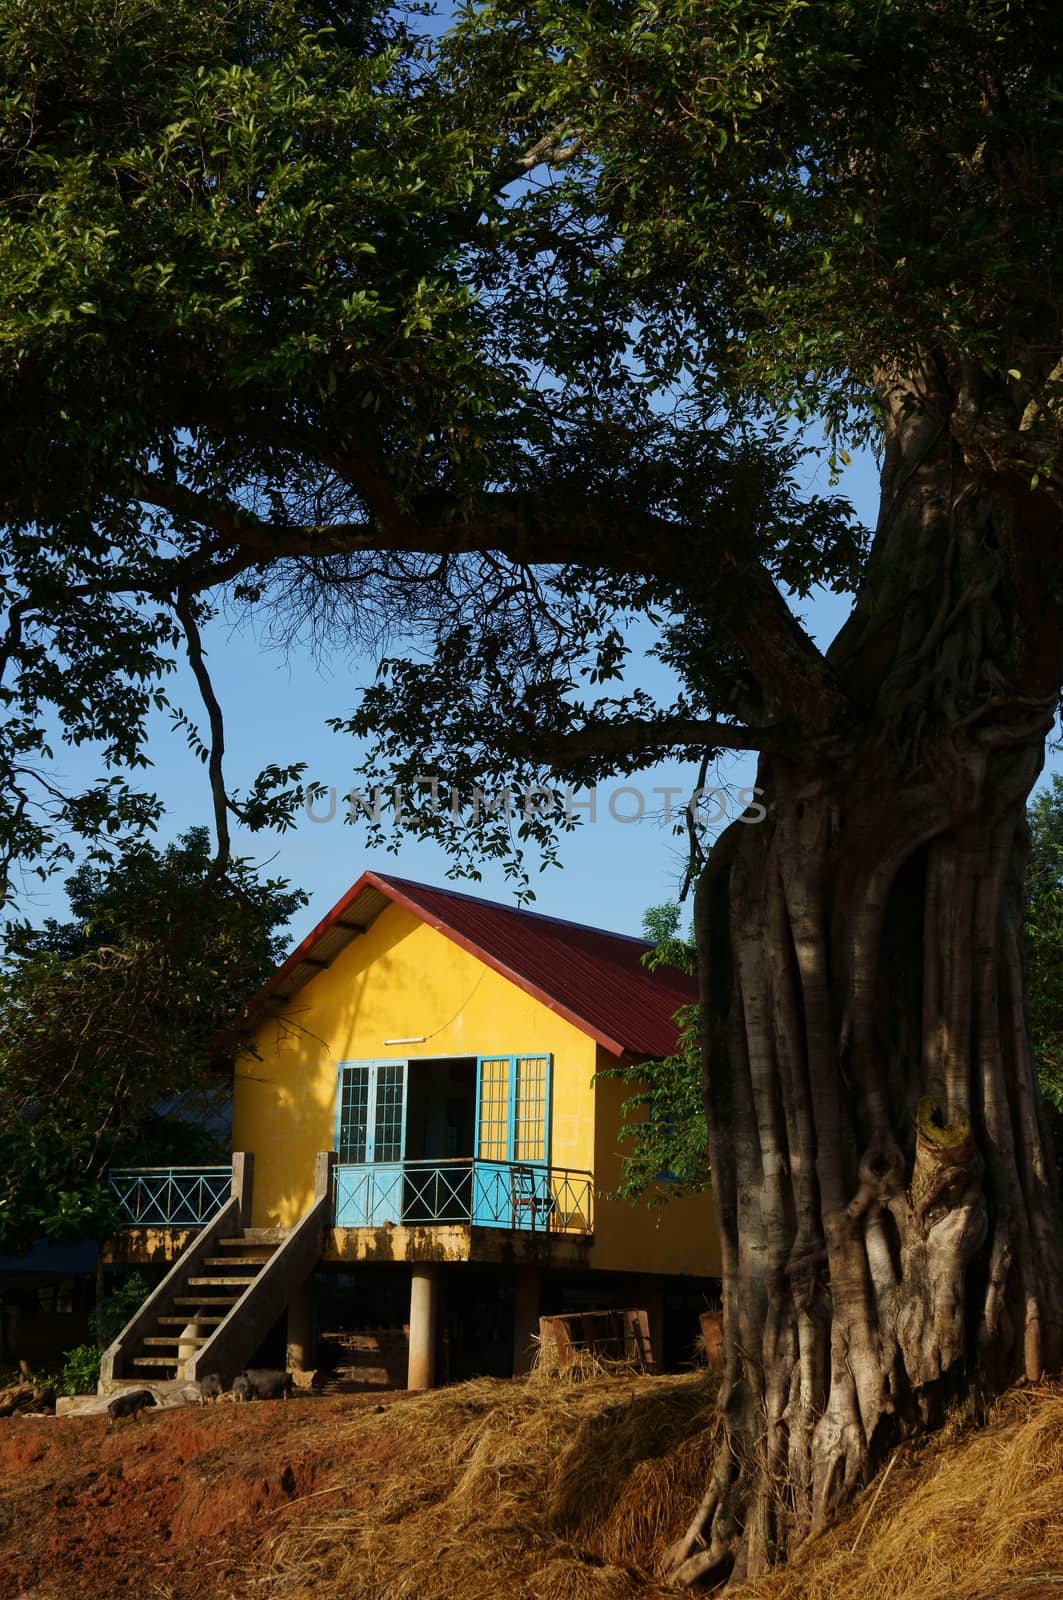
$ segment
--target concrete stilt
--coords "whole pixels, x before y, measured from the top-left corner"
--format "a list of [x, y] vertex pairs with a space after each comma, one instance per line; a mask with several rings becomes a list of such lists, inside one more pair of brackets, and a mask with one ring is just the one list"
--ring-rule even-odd
[[238, 1200], [240, 1207], [239, 1232], [250, 1227], [252, 1218], [252, 1205], [254, 1158], [252, 1152], [232, 1152], [232, 1167], [231, 1196]]
[[513, 1376], [522, 1375], [531, 1370], [536, 1348], [539, 1329], [540, 1301], [540, 1268], [536, 1265], [523, 1264], [516, 1268], [513, 1361]]
[[294, 1292], [289, 1302], [287, 1317], [287, 1370], [294, 1372], [308, 1371], [314, 1364], [314, 1329], [313, 1280], [312, 1275]]
[[190, 1361], [197, 1353], [200, 1339], [209, 1334], [210, 1330], [206, 1325], [198, 1322], [193, 1319], [185, 1326], [180, 1335], [177, 1357], [176, 1378], [186, 1378], [186, 1362]]
[[433, 1387], [435, 1376], [435, 1350], [439, 1295], [439, 1270], [436, 1264], [415, 1264], [412, 1270], [409, 1327], [409, 1356], [407, 1389], [412, 1390], [425, 1390]]
[[650, 1364], [656, 1371], [663, 1371], [664, 1319], [664, 1293], [661, 1279], [647, 1274], [640, 1280], [638, 1294], [639, 1305], [648, 1313], [648, 1322], [650, 1349], [648, 1353]]

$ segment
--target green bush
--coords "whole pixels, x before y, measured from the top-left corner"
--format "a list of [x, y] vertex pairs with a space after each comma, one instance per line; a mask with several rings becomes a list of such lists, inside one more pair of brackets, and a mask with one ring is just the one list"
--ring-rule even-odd
[[151, 1287], [139, 1272], [133, 1272], [122, 1285], [116, 1288], [91, 1314], [89, 1320], [90, 1327], [105, 1348], [114, 1340], [151, 1291]]
[[61, 1380], [63, 1392], [68, 1395], [90, 1393], [96, 1390], [100, 1372], [100, 1352], [95, 1344], [84, 1344], [72, 1348], [65, 1352]]

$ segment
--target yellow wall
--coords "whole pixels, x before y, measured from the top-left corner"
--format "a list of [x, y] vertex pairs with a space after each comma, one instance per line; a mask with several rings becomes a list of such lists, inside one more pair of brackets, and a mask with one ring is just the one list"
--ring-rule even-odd
[[[259, 1059], [245, 1056], [238, 1064], [234, 1089], [233, 1148], [254, 1153], [253, 1227], [291, 1227], [312, 1203], [314, 1154], [335, 1147], [335, 1100], [338, 1062], [548, 1052], [553, 1056], [550, 1165], [594, 1173], [596, 1190], [615, 1188], [620, 1175], [620, 1103], [632, 1092], [627, 1084], [593, 1079], [597, 1070], [617, 1063], [585, 1034], [405, 910], [392, 904], [332, 962], [293, 997], [286, 1010], [259, 1025], [255, 1038]], [[595, 1197], [595, 1236], [590, 1265], [607, 1270], [715, 1275], [720, 1268], [712, 1201], [703, 1195], [655, 1209], [602, 1199]], [[421, 1035], [425, 1042], [386, 1047], [383, 1040]]]
[[[311, 1204], [314, 1153], [334, 1147], [337, 1063], [345, 1060], [551, 1052], [554, 1058], [551, 1164], [591, 1171], [594, 1143], [592, 1078], [595, 1070], [595, 1043], [553, 1012], [400, 907], [391, 905], [322, 972], [295, 995], [286, 1011], [260, 1025], [255, 1040], [260, 1059], [245, 1057], [237, 1065], [233, 1114], [233, 1148], [254, 1152], [253, 1227], [292, 1226]], [[387, 1047], [383, 1039], [426, 1035], [423, 1043]]]
[[[721, 1270], [719, 1236], [713, 1204], [709, 1194], [690, 1196], [650, 1208], [644, 1204], [602, 1199], [600, 1192], [596, 1203], [594, 1266], [601, 1269], [718, 1277]], [[625, 1144], [618, 1138], [622, 1123], [621, 1106], [636, 1090], [634, 1086], [617, 1079], [598, 1079], [596, 1093], [595, 1169], [599, 1191], [614, 1190], [620, 1183]], [[614, 1057], [598, 1047], [598, 1071], [619, 1065]]]

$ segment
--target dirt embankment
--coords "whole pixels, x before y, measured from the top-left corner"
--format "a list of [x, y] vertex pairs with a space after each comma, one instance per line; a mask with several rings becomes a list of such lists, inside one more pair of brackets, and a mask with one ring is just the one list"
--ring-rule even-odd
[[[17, 1416], [0, 1421], [0, 1600], [108, 1600], [123, 1595], [166, 1600], [203, 1600], [249, 1594], [249, 1579], [261, 1576], [282, 1512], [290, 1523], [298, 1517], [298, 1503], [320, 1485], [360, 1466], [367, 1480], [395, 1469], [397, 1462], [383, 1430], [362, 1438], [351, 1424], [365, 1402], [315, 1401], [236, 1406], [230, 1404], [165, 1412], [109, 1427], [102, 1417], [58, 1419]], [[338, 1510], [358, 1497], [340, 1490], [331, 1496]]]
[[[655, 1558], [682, 1529], [704, 1485], [713, 1447], [712, 1384], [702, 1376], [651, 1378], [612, 1376], [571, 1383], [479, 1381], [421, 1396], [322, 1398], [152, 1413], [108, 1431], [104, 1419], [0, 1418], [0, 1600], [382, 1600], [664, 1600], [671, 1594], [653, 1577]], [[1063, 1391], [1049, 1386], [1006, 1397], [989, 1427], [904, 1445], [859, 1501], [851, 1517], [806, 1548], [795, 1562], [734, 1596], [749, 1600], [1052, 1600], [1063, 1594]]]

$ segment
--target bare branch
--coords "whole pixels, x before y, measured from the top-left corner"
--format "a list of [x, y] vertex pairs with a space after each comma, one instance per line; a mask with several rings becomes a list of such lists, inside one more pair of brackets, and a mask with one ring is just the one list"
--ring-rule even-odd
[[578, 131], [572, 131], [562, 126], [553, 130], [535, 142], [520, 156], [495, 171], [490, 180], [491, 192], [496, 193], [525, 176], [540, 165], [560, 166], [572, 159], [587, 148], [584, 135]]
[[213, 802], [217, 847], [208, 878], [217, 880], [223, 875], [232, 856], [228, 820], [228, 800], [223, 776], [224, 734], [223, 717], [205, 661], [201, 639], [190, 597], [180, 590], [175, 597], [174, 608], [185, 634], [188, 658], [207, 712], [210, 731], [208, 770]]

